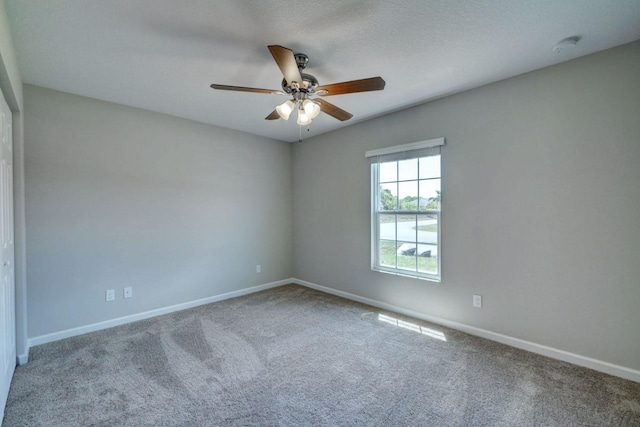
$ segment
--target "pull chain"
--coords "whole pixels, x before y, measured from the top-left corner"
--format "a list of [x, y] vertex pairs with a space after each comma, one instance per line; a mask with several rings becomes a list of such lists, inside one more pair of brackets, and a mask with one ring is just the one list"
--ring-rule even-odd
[[[302, 135], [302, 126], [299, 126], [299, 138], [298, 142], [301, 143], [303, 142]], [[310, 132], [310, 125], [307, 125], [307, 132]]]

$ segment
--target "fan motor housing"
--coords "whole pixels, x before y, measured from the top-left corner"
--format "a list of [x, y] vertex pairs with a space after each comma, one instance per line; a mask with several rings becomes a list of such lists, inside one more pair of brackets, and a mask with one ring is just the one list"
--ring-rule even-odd
[[[312, 75], [304, 73], [300, 73], [303, 80], [302, 84], [299, 89], [300, 91], [308, 93], [313, 93], [318, 85], [319, 85], [318, 81], [316, 77]], [[284, 92], [288, 93], [292, 93], [293, 89], [288, 85], [287, 81], [283, 77], [282, 84], [282, 88]]]

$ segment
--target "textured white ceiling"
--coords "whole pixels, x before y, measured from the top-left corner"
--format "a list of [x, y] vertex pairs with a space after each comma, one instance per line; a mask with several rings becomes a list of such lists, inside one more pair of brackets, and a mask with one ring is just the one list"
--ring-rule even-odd
[[[23, 82], [164, 113], [286, 141], [298, 140], [298, 127], [293, 120], [264, 121], [275, 106], [285, 100], [283, 96], [210, 90], [210, 83], [279, 89], [282, 76], [266, 46], [275, 43], [309, 55], [311, 61], [305, 71], [318, 77], [320, 85], [381, 75], [388, 82], [384, 91], [334, 96], [325, 99], [355, 115], [351, 120], [342, 123], [324, 114], [313, 121], [308, 136], [313, 136], [409, 106], [640, 39], [640, 1], [636, 0], [328, 0], [318, 1], [264, 0], [259, 1], [181, 0], [5, 0]], [[574, 50], [556, 54], [551, 49], [556, 42], [574, 34], [583, 37]]]

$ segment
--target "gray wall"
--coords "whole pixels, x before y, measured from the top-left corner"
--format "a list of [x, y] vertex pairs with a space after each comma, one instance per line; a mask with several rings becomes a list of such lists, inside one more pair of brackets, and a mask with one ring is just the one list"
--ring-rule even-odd
[[[640, 369], [640, 111], [640, 43], [631, 44], [489, 85], [311, 139], [293, 148], [294, 273], [297, 278], [419, 312], [631, 368]], [[443, 281], [439, 284], [370, 271], [370, 168], [364, 154], [367, 150], [434, 138], [446, 137], [442, 163], [443, 187]], [[483, 295], [483, 309], [472, 309], [473, 293]]]
[[[32, 86], [25, 85], [25, 134], [29, 336], [33, 337], [176, 304], [287, 278], [292, 275], [291, 150], [289, 144], [164, 115]], [[116, 289], [116, 301], [105, 303], [105, 289]], [[124, 300], [121, 292], [125, 286], [133, 286], [133, 298]], [[262, 274], [256, 274], [256, 264], [262, 264]]]

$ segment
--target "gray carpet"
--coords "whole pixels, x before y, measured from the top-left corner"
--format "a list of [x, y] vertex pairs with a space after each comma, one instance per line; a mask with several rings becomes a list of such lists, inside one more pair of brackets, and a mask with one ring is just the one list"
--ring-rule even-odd
[[293, 285], [278, 288], [32, 348], [28, 365], [17, 368], [11, 388], [3, 426], [310, 426], [640, 426], [640, 385], [458, 332]]

